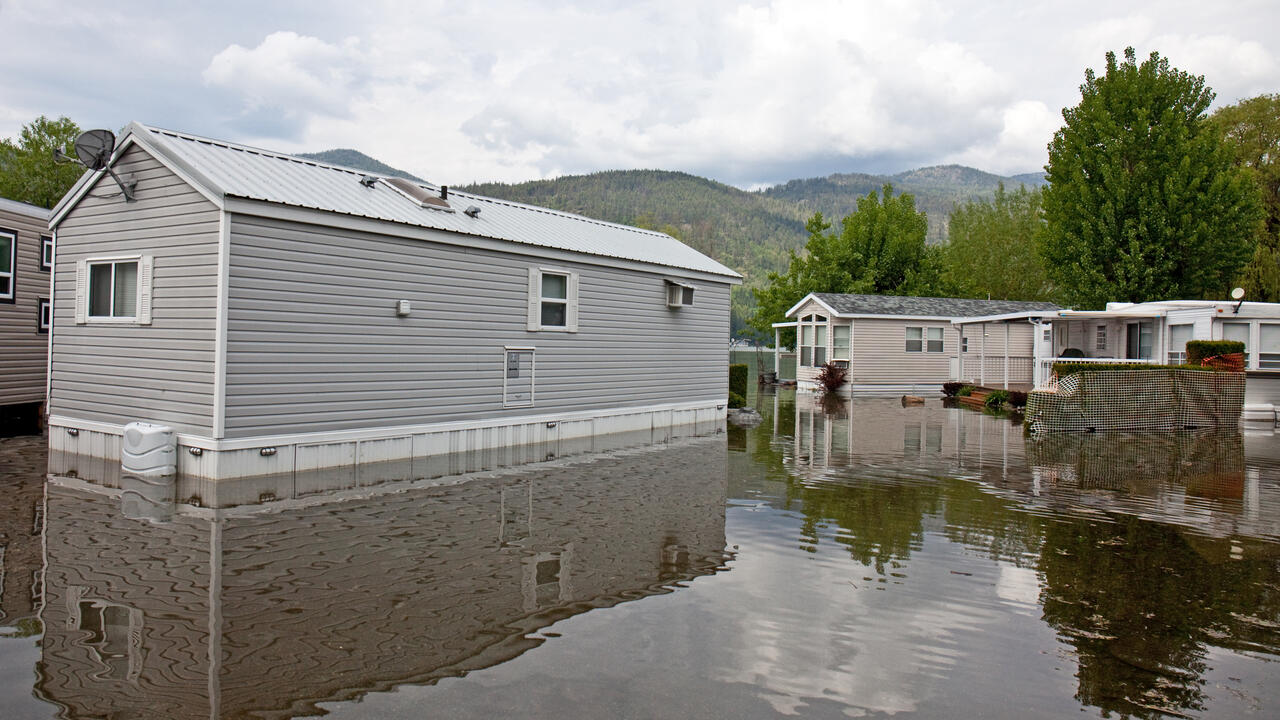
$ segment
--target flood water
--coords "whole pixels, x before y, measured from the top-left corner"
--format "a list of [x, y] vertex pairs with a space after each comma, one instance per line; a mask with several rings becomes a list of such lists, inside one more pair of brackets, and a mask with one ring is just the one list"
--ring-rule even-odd
[[466, 467], [466, 474], [318, 492], [265, 493], [229, 508], [147, 504], [116, 480], [47, 475], [44, 437], [0, 439], [0, 718], [390, 718], [985, 717], [1277, 717], [1280, 704], [1280, 437], [1267, 432], [1024, 437], [1018, 424], [969, 410], [870, 398], [827, 403], [785, 392], [752, 396], [765, 420], [757, 427], [512, 467]]

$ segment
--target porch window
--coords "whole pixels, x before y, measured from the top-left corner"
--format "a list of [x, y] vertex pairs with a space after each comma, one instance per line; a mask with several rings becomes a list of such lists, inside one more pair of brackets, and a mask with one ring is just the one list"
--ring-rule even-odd
[[1245, 367], [1249, 367], [1249, 346], [1250, 324], [1238, 322], [1223, 323], [1223, 340], [1236, 341], [1243, 343], [1245, 347], [1244, 358], [1245, 356]]
[[814, 355], [814, 366], [819, 367], [826, 364], [827, 346], [827, 326], [823, 324], [814, 325], [815, 334]]
[[801, 318], [799, 329], [800, 345], [800, 365], [806, 367], [818, 367], [824, 365], [827, 359], [827, 317], [819, 315], [809, 315]]
[[1098, 325], [1096, 329], [1096, 335], [1095, 350], [1104, 351], [1107, 349], [1107, 325]]
[[1183, 324], [1179, 325], [1171, 325], [1169, 328], [1170, 335], [1169, 346], [1169, 355], [1168, 360], [1169, 364], [1184, 364], [1186, 361], [1186, 344], [1192, 337], [1193, 325], [1189, 324]]
[[1260, 324], [1259, 343], [1259, 369], [1280, 369], [1280, 324], [1265, 324]]
[[807, 367], [812, 366], [812, 351], [814, 327], [810, 324], [812, 320], [812, 316], [807, 316], [802, 319], [800, 329], [800, 365]]

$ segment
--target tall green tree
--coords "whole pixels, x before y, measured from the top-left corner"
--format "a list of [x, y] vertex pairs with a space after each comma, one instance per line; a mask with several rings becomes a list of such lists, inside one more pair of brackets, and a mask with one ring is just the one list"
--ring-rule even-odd
[[1206, 123], [1205, 113], [1214, 96], [1202, 78], [1177, 70], [1155, 52], [1139, 64], [1131, 47], [1121, 63], [1109, 52], [1103, 77], [1087, 69], [1080, 104], [1062, 111], [1066, 123], [1050, 142], [1044, 208], [1047, 223], [1044, 254], [1049, 274], [1066, 302], [1082, 308], [1102, 307], [1109, 300], [1134, 302], [1164, 299], [1225, 297], [1238, 273], [1253, 252], [1255, 233], [1262, 214], [1255, 184], [1234, 164], [1231, 151]]
[[1234, 152], [1236, 161], [1254, 180], [1260, 192], [1265, 212], [1265, 222], [1258, 228], [1256, 249], [1252, 258], [1242, 271], [1239, 281], [1249, 300], [1280, 302], [1280, 93], [1254, 97], [1219, 109], [1209, 119], [1210, 123], [1221, 135]]
[[758, 303], [751, 324], [762, 337], [772, 338], [771, 323], [783, 320], [786, 311], [810, 292], [904, 295], [932, 295], [937, 287], [939, 265], [937, 249], [926, 245], [927, 221], [924, 213], [916, 210], [911, 194], [893, 195], [892, 187], [886, 184], [881, 193], [872, 192], [858, 200], [857, 209], [841, 221], [838, 233], [818, 212], [805, 224], [810, 236], [802, 255], [792, 252], [786, 273], [770, 272], [765, 287], [753, 291]]
[[949, 241], [942, 251], [942, 284], [948, 294], [964, 297], [1010, 300], [1050, 300], [1054, 289], [1048, 279], [1040, 248], [1044, 224], [1041, 211], [1042, 191], [1038, 188], [1029, 191], [1025, 186], [1008, 193], [1001, 183], [992, 199], [966, 202], [951, 212], [948, 227]]
[[23, 127], [16, 142], [11, 139], [0, 140], [0, 197], [11, 199], [51, 209], [73, 185], [84, 171], [82, 166], [72, 163], [54, 163], [53, 152], [56, 147], [73, 156], [73, 142], [80, 132], [79, 127], [66, 116], [54, 120], [41, 116]]

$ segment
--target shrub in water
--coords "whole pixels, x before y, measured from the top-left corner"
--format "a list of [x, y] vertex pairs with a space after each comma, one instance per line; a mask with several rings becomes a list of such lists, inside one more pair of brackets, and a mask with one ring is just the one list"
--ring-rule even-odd
[[1005, 403], [1009, 401], [1010, 395], [1009, 391], [1005, 390], [994, 390], [985, 397], [984, 404], [988, 409], [997, 410], [1001, 409]]
[[958, 397], [966, 397], [971, 396], [975, 388], [975, 387], [971, 385], [964, 385], [958, 389], [955, 394]]
[[744, 396], [736, 392], [730, 391], [728, 395], [728, 408], [735, 409], [745, 407], [746, 403]]
[[745, 397], [748, 392], [749, 366], [746, 364], [729, 364], [729, 390]]
[[829, 362], [822, 366], [817, 379], [818, 383], [828, 392], [833, 392], [837, 390], [847, 382], [847, 369]]
[[956, 396], [959, 390], [964, 387], [964, 383], [958, 382], [947, 382], [942, 384], [942, 390], [945, 396], [950, 397]]

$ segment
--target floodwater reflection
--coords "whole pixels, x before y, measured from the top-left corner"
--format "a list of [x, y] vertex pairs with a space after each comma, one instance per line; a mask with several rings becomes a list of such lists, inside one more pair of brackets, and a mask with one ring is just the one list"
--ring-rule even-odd
[[[24, 697], [0, 697], [6, 717], [123, 718], [451, 717], [845, 717], [888, 714], [928, 717], [1028, 718], [1092, 714], [1139, 718], [1275, 716], [1280, 697], [1280, 443], [1271, 431], [1025, 436], [1015, 422], [937, 402], [904, 408], [897, 399], [826, 400], [787, 392], [752, 396], [765, 422], [703, 439], [658, 438], [659, 445], [504, 468], [521, 457], [464, 455], [408, 469], [416, 477], [459, 472], [428, 481], [397, 479], [390, 467], [350, 468], [328, 475], [161, 488], [108, 472], [103, 485], [86, 482], [94, 464], [80, 458], [48, 458], [55, 477], [44, 483], [40, 437], [0, 442], [0, 479], [11, 488], [0, 507], [4, 548], [0, 688], [21, 687]], [[523, 460], [542, 460], [550, 451], [535, 447]], [[32, 680], [4, 673], [23, 664]]]

